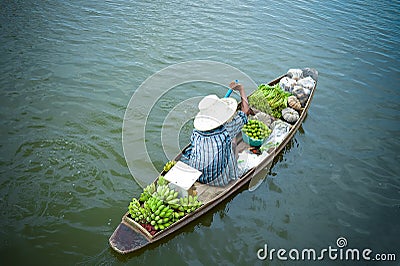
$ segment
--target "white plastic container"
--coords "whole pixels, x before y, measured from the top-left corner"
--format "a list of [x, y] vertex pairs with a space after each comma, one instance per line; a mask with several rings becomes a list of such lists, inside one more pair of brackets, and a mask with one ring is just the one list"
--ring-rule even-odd
[[165, 179], [170, 182], [169, 186], [179, 192], [179, 195], [182, 197], [188, 196], [190, 189], [202, 173], [196, 169], [180, 161], [178, 161], [164, 176]]

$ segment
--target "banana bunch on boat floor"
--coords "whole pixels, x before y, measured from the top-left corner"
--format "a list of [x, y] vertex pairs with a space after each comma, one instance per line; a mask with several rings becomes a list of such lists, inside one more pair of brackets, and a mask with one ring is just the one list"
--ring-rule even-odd
[[135, 221], [141, 224], [149, 224], [153, 226], [155, 231], [162, 230], [170, 225], [184, 215], [173, 209], [163, 200], [159, 198], [151, 196], [148, 200], [144, 202], [143, 207], [141, 204], [136, 198], [133, 198], [128, 208], [131, 216]]
[[178, 220], [187, 214], [192, 212], [201, 206], [202, 202], [198, 200], [197, 196], [190, 196], [178, 198], [179, 193], [168, 186], [168, 181], [162, 176], [160, 176], [157, 181], [157, 185], [153, 183], [147, 186], [140, 195], [140, 199], [133, 198], [128, 208], [131, 218], [138, 223], [148, 225], [145, 227], [152, 235], [157, 231], [165, 229]]
[[176, 206], [179, 211], [187, 213], [191, 213], [202, 205], [202, 202], [199, 201], [197, 196], [193, 196], [189, 195], [189, 196], [178, 199], [176, 200], [178, 200], [180, 204], [174, 205], [173, 205], [175, 208]]
[[146, 187], [144, 189], [140, 196], [140, 201], [143, 202], [147, 201], [153, 194], [157, 192], [157, 194], [160, 196], [158, 197], [162, 197], [166, 191], [162, 191], [161, 193], [160, 189], [166, 187], [164, 186], [168, 186], [168, 182], [163, 176], [159, 176], [157, 183], [157, 190], [155, 183], [152, 183]]
[[144, 189], [140, 196], [140, 201], [143, 202], [147, 201], [152, 195], [156, 190], [156, 188], [155, 183], [151, 183], [151, 184], [144, 188]]
[[141, 205], [139, 201], [135, 198], [133, 198], [129, 205], [128, 209], [131, 216], [136, 222], [143, 222], [147, 220], [147, 217], [151, 216], [151, 212], [149, 209], [141, 207]]
[[178, 192], [173, 189], [170, 189], [168, 185], [161, 185], [163, 186], [158, 186], [156, 192], [151, 196], [154, 197], [160, 200], [164, 201], [169, 204], [177, 202], [173, 200], [176, 200], [178, 196]]
[[173, 212], [175, 212], [170, 207], [165, 205], [162, 200], [153, 197], [144, 203], [144, 208], [150, 210], [150, 215], [146, 217], [146, 221], [151, 224], [154, 228], [156, 230], [162, 230], [172, 224], [174, 216]]
[[171, 161], [170, 161], [165, 164], [163, 169], [165, 173], [169, 171], [176, 163], [177, 162], [173, 160]]

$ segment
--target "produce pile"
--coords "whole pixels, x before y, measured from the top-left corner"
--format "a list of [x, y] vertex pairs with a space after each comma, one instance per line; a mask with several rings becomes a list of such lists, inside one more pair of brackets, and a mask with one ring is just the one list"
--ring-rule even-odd
[[315, 85], [318, 78], [318, 72], [314, 69], [306, 68], [304, 69], [289, 69], [286, 75], [280, 79], [280, 81], [273, 86], [265, 84], [261, 84], [255, 92], [248, 97], [250, 107], [253, 107], [264, 113], [271, 115], [275, 119], [282, 119], [291, 124], [295, 123], [298, 119]]
[[249, 105], [263, 112], [271, 115], [276, 118], [281, 118], [282, 114], [281, 115], [282, 110], [287, 107], [287, 100], [291, 93], [285, 91], [280, 88], [279, 84], [273, 85], [275, 86], [270, 86], [266, 84], [261, 84], [258, 88], [253, 94], [248, 97]]
[[250, 119], [247, 124], [246, 123], [243, 127], [243, 132], [250, 137], [257, 140], [261, 140], [269, 136], [271, 132], [271, 130], [262, 122], [258, 120], [252, 120]]
[[[162, 176], [158, 176], [157, 184], [152, 183], [145, 188], [141, 194], [139, 199], [133, 198], [128, 207], [129, 213], [133, 220], [138, 223], [152, 235], [168, 227], [183, 217], [187, 214], [192, 212], [201, 206], [202, 206], [202, 202], [198, 200], [197, 196], [178, 197], [179, 193], [168, 186], [168, 181]], [[170, 162], [165, 165], [170, 169], [175, 162]]]
[[[253, 108], [254, 114], [253, 120], [260, 120], [260, 122], [250, 120], [248, 124], [244, 126], [242, 130], [244, 142], [254, 147], [262, 146], [266, 138], [267, 144], [276, 146], [277, 141], [273, 139], [279, 139], [287, 134], [286, 129], [297, 122], [299, 120], [313, 89], [314, 89], [318, 78], [318, 73], [315, 69], [307, 68], [302, 69], [290, 69], [275, 85], [261, 84], [255, 92], [248, 97], [249, 106]], [[274, 127], [277, 121], [285, 122], [285, 126], [283, 131]], [[263, 128], [262, 122], [265, 123]]]

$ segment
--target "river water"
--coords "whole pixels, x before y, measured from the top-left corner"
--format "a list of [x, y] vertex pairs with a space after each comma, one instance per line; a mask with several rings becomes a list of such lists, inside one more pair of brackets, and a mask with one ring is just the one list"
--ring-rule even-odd
[[[21, 265], [122, 264], [135, 265], [140, 264], [213, 265], [218, 263], [240, 265], [284, 264], [279, 259], [260, 261], [256, 252], [267, 243], [269, 249], [337, 248], [336, 239], [346, 237], [349, 248], [370, 248], [374, 253], [395, 253], [400, 261], [400, 154], [400, 89], [400, 2], [391, 0], [371, 1], [199, 1], [189, 4], [172, 1], [34, 1], [1, 1], [0, 6], [0, 117], [0, 255], [2, 262]], [[131, 175], [124, 157], [121, 136], [124, 113], [132, 94], [148, 77], [168, 66], [192, 60], [211, 60], [231, 65], [246, 73], [258, 84], [266, 82], [286, 72], [289, 68], [314, 67], [319, 71], [318, 87], [307, 117], [301, 129], [276, 161], [262, 184], [255, 191], [243, 190], [234, 197], [169, 239], [136, 254], [125, 256], [118, 255], [109, 248], [108, 239], [124, 214], [132, 196], [138, 196], [141, 188]], [[160, 133], [161, 125], [157, 122], [171, 107], [174, 97], [154, 109], [148, 125], [148, 132]], [[147, 147], [158, 168], [166, 160], [159, 144], [152, 142]], [[179, 91], [179, 100], [199, 95], [196, 85], [189, 86]], [[180, 132], [182, 140], [189, 140], [190, 130]], [[225, 93], [210, 87], [209, 92]], [[334, 263], [325, 257], [325, 264]], [[338, 265], [346, 262], [335, 260]]]

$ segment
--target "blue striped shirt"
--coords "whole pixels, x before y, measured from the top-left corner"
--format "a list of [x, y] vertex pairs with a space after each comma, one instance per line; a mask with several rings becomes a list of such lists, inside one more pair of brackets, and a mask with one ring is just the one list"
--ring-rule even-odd
[[239, 110], [232, 120], [227, 122], [223, 125], [213, 130], [204, 132], [194, 129], [191, 138], [191, 144], [183, 155], [182, 161], [186, 162], [191, 166], [202, 172], [202, 174], [198, 180], [199, 182], [216, 186], [225, 186], [232, 180], [236, 180], [238, 176], [237, 162], [235, 157], [235, 153], [232, 147], [232, 140], [241, 130], [244, 124], [247, 123], [247, 117], [245, 113]]

